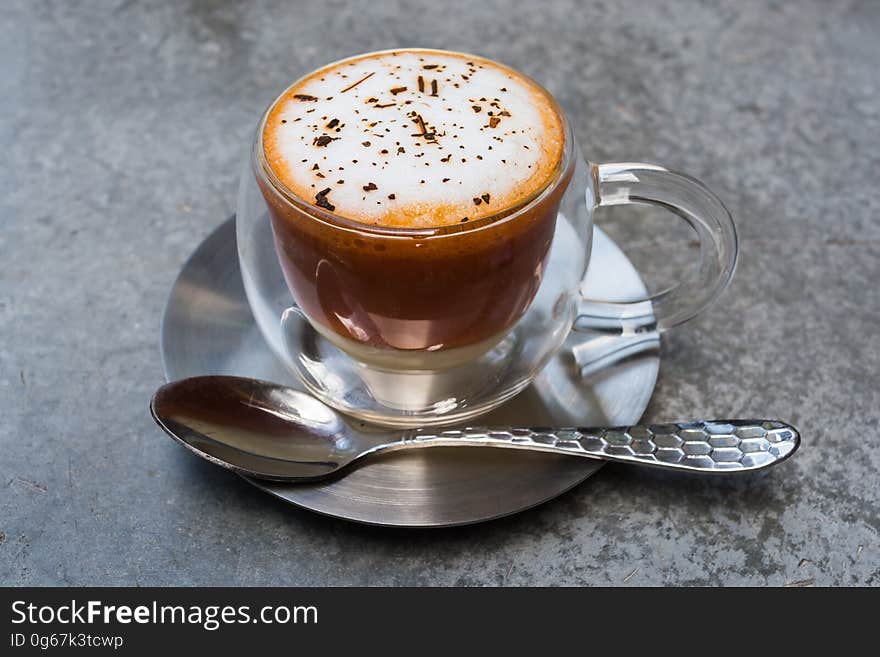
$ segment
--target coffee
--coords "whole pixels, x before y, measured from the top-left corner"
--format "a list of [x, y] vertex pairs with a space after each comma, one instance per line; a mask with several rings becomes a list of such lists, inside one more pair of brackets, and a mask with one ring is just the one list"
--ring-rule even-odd
[[358, 222], [383, 226], [432, 227], [478, 220], [521, 204], [546, 186], [562, 156], [563, 138], [561, 118], [549, 96], [526, 77], [498, 64], [461, 54], [431, 51], [393, 51], [356, 58], [319, 70], [292, 86], [274, 105], [265, 122], [262, 139], [266, 160], [281, 183], [302, 199]]
[[495, 344], [525, 312], [538, 289], [555, 228], [557, 209], [571, 172], [564, 169], [566, 140], [563, 118], [549, 94], [523, 75], [489, 60], [462, 54], [428, 50], [400, 50], [362, 56], [325, 67], [296, 83], [278, 98], [265, 116], [259, 142], [257, 178], [269, 208], [280, 264], [294, 297], [315, 328], [345, 350], [363, 360], [392, 367], [442, 367], [470, 360]]

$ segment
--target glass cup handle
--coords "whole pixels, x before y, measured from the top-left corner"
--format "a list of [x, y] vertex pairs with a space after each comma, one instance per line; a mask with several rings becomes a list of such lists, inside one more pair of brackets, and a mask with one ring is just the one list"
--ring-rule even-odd
[[596, 207], [633, 204], [648, 204], [666, 208], [686, 221], [697, 233], [699, 244], [699, 259], [696, 267], [676, 285], [650, 296], [626, 302], [615, 302], [581, 298], [573, 330], [590, 334], [590, 338], [574, 346], [572, 354], [582, 377], [589, 377], [622, 360], [659, 349], [659, 333], [687, 321], [705, 309], [723, 290], [732, 278], [738, 254], [737, 234], [731, 215], [720, 200], [700, 182], [688, 176], [654, 165], [639, 163], [606, 163], [592, 166]]
[[624, 302], [614, 302], [582, 298], [573, 329], [581, 331], [597, 331], [630, 334], [663, 331], [687, 321], [705, 309], [726, 287], [734, 272], [738, 251], [737, 235], [731, 215], [719, 198], [696, 179], [655, 165], [640, 163], [607, 163], [591, 166], [595, 185], [596, 207], [633, 204], [646, 204], [659, 206], [671, 211], [686, 221], [696, 231], [699, 242], [699, 257], [697, 265], [686, 277], [674, 286], [645, 298]]

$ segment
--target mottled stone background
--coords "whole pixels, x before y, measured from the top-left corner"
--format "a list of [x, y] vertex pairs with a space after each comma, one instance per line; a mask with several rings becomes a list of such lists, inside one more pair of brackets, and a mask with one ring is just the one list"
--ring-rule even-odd
[[[880, 362], [880, 193], [880, 4], [868, 1], [804, 2], [471, 1], [273, 2], [55, 2], [4, 0], [0, 9], [0, 521], [0, 584], [737, 584], [879, 584], [880, 580], [878, 373]], [[611, 466], [563, 497], [532, 511], [484, 525], [441, 531], [384, 530], [320, 517], [276, 502], [229, 474], [191, 457], [160, 435], [147, 414], [147, 399], [162, 379], [157, 343], [160, 312], [176, 272], [197, 243], [233, 211], [242, 144], [261, 110], [293, 77], [330, 60], [364, 51], [409, 44], [473, 51], [510, 63], [543, 81], [567, 107], [590, 159], [657, 161], [704, 179], [726, 201], [739, 223], [743, 254], [735, 281], [710, 312], [666, 337], [657, 393], [645, 417], [654, 421], [713, 416], [780, 416], [800, 426], [806, 442], [801, 454], [766, 477], [720, 481]], [[629, 212], [620, 209], [601, 220], [653, 276], [663, 278], [691, 256], [664, 216]]]

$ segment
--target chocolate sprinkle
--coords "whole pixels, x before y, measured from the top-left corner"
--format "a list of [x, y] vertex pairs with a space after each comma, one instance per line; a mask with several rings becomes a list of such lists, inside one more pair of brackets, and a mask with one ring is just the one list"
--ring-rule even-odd
[[421, 132], [410, 134], [414, 137], [421, 137], [432, 143], [436, 143], [436, 132], [429, 132], [421, 115], [417, 113], [414, 113], [414, 121], [418, 126]]
[[501, 120], [499, 117], [490, 117], [488, 127], [493, 128], [497, 127]]
[[313, 145], [320, 147], [324, 147], [335, 139], [327, 135], [322, 135], [314, 139]]
[[396, 95], [406, 90], [408, 88], [405, 86], [398, 86], [400, 87], [395, 87], [389, 90], [392, 95]]
[[478, 206], [482, 203], [482, 199], [478, 197], [475, 197], [472, 199], [475, 205]]
[[359, 80], [344, 89], [342, 89], [340, 93], [344, 93], [355, 87], [374, 75], [376, 72], [371, 72]]
[[396, 195], [392, 193], [393, 194], [389, 194], [387, 198], [391, 200], [395, 200], [396, 196]]
[[325, 189], [317, 193], [315, 197], [315, 204], [320, 207], [324, 208], [332, 212], [335, 208], [335, 206], [329, 202], [326, 196], [331, 190], [331, 188], [325, 188]]
[[304, 94], [294, 94], [293, 98], [300, 101], [317, 101], [318, 98], [310, 95]]
[[487, 204], [489, 204], [490, 200], [490, 195], [487, 193], [481, 195], [482, 200]]
[[339, 124], [339, 120], [335, 118], [328, 123], [326, 127], [329, 129], [333, 129], [334, 128]]
[[378, 188], [375, 183], [371, 182], [367, 185], [363, 186], [363, 190], [366, 191], [373, 191], [378, 189]]

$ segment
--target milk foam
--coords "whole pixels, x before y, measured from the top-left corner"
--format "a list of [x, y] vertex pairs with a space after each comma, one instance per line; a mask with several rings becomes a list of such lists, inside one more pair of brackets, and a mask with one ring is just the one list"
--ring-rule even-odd
[[263, 133], [263, 147], [268, 164], [279, 180], [300, 198], [357, 222], [390, 226], [437, 226], [476, 220], [514, 206], [543, 189], [555, 173], [563, 148], [562, 120], [548, 94], [519, 74], [488, 60], [444, 51], [400, 50], [348, 60], [322, 69], [287, 90], [269, 111]]

